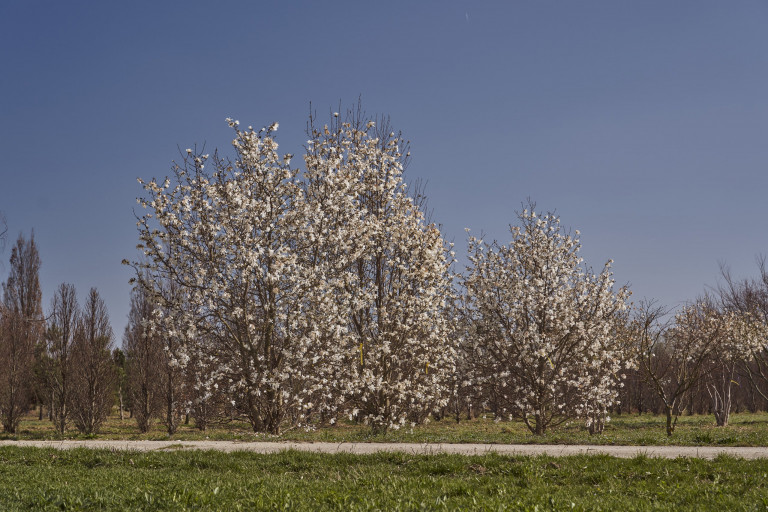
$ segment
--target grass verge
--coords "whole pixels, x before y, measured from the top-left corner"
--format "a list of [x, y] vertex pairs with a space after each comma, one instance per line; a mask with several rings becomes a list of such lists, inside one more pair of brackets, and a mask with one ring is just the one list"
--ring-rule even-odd
[[[768, 446], [768, 413], [742, 413], [732, 415], [730, 426], [716, 427], [712, 416], [681, 416], [674, 436], [668, 437], [665, 433], [665, 417], [654, 415], [623, 415], [614, 417], [601, 435], [590, 436], [582, 422], [574, 421], [552, 430], [543, 436], [533, 436], [520, 421], [495, 422], [489, 417], [457, 422], [448, 418], [412, 428], [408, 427], [374, 436], [368, 427], [347, 422], [331, 427], [320, 427], [310, 430], [294, 429], [277, 436], [253, 433], [246, 422], [236, 421], [216, 425], [203, 432], [191, 425], [181, 425], [173, 440], [241, 440], [245, 441], [274, 440], [344, 442], [482, 443], [545, 444], [646, 445], [717, 446]], [[52, 423], [46, 420], [39, 421], [32, 415], [22, 420], [18, 434], [0, 433], [0, 439], [98, 439], [169, 440], [161, 424], [155, 423], [147, 434], [139, 434], [133, 419], [121, 420], [114, 414], [103, 427], [101, 433], [93, 436], [82, 436], [72, 429], [62, 437], [54, 431]]]
[[724, 456], [712, 461], [689, 459], [662, 460], [644, 457], [621, 459], [604, 456], [545, 457], [465, 456], [444, 455], [418, 456], [396, 453], [363, 456], [346, 454], [328, 455], [294, 452], [274, 454], [199, 452], [144, 453], [78, 449], [69, 451], [25, 448], [1, 448], [0, 453], [0, 510], [248, 510], [279, 509], [302, 510], [405, 510], [428, 509], [464, 510], [471, 509], [496, 510], [752, 510], [768, 508], [768, 460], [747, 461]]

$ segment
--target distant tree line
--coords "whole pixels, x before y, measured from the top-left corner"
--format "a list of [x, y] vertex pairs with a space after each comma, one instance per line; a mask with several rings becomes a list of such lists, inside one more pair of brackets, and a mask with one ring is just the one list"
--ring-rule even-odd
[[64, 433], [71, 424], [85, 434], [96, 433], [112, 407], [114, 391], [115, 369], [112, 360], [113, 338], [106, 306], [96, 290], [91, 289], [81, 308], [78, 304], [74, 287], [64, 283], [55, 291], [47, 317], [44, 313], [39, 278], [41, 262], [33, 234], [27, 239], [20, 235], [11, 251], [8, 280], [3, 284], [2, 306], [0, 310], [0, 416], [5, 432], [16, 433], [21, 419], [33, 405], [39, 406], [41, 419], [44, 405], [48, 407], [48, 418], [55, 424], [57, 432]]
[[5, 432], [17, 432], [21, 418], [35, 406], [63, 434], [73, 427], [86, 434], [97, 433], [114, 405], [145, 433], [159, 420], [170, 436], [186, 421], [200, 429], [236, 419], [247, 421], [255, 432], [279, 433], [282, 429], [333, 424], [340, 420], [360, 422], [379, 432], [448, 417], [459, 420], [490, 412], [498, 420], [520, 419], [537, 436], [566, 421], [578, 418], [594, 434], [601, 433], [612, 414], [665, 414], [667, 434], [672, 435], [680, 414], [712, 413], [718, 426], [726, 426], [733, 410], [768, 410], [768, 271], [760, 259], [758, 279], [737, 280], [723, 267], [720, 288], [673, 312], [651, 301], [631, 302], [629, 289], [615, 285], [609, 260], [597, 274], [580, 259], [579, 231], [565, 230], [556, 214], [539, 212], [531, 201], [523, 207], [505, 245], [469, 236], [466, 269], [455, 271], [455, 252], [425, 215], [425, 196], [409, 189], [402, 177], [410, 155], [408, 144], [383, 118], [369, 118], [359, 107], [343, 116], [335, 112], [325, 124], [310, 116], [303, 172], [291, 165], [292, 154], [279, 155], [274, 126], [242, 130], [237, 121], [227, 120], [235, 135], [233, 159], [188, 148], [168, 179], [140, 181], [145, 191], [138, 220], [141, 255], [126, 263], [135, 269], [128, 321], [120, 349], [115, 348], [106, 306], [94, 288], [79, 302], [74, 285], [61, 284], [44, 312], [39, 282], [40, 259], [34, 239], [20, 236], [12, 248], [0, 311], [0, 416]]

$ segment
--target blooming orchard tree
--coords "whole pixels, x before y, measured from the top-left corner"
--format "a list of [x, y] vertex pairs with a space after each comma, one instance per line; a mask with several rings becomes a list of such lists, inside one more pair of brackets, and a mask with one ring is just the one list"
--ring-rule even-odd
[[522, 226], [510, 226], [512, 237], [510, 245], [488, 244], [474, 237], [469, 238], [470, 265], [465, 283], [468, 305], [473, 324], [471, 333], [481, 366], [477, 373], [478, 384], [491, 386], [501, 407], [498, 413], [522, 418], [529, 430], [538, 435], [571, 417], [583, 417], [598, 432], [607, 419], [606, 410], [617, 400], [617, 375], [629, 362], [622, 338], [616, 335], [617, 325], [629, 294], [625, 287], [615, 291], [609, 261], [598, 276], [583, 267], [579, 254], [578, 230], [575, 238], [564, 232], [557, 217], [551, 214], [537, 216], [532, 206], [518, 215]]
[[484, 381], [482, 372], [485, 366], [485, 355], [475, 342], [475, 329], [477, 325], [474, 313], [465, 302], [468, 298], [465, 294], [455, 293], [449, 304], [447, 314], [450, 321], [451, 336], [456, 339], [457, 345], [456, 349], [457, 353], [455, 369], [451, 378], [450, 409], [457, 423], [460, 421], [462, 412], [466, 409], [468, 421], [472, 419], [474, 413], [481, 409], [472, 410], [477, 405], [483, 403], [483, 392], [487, 391], [488, 385], [484, 388], [475, 384]]
[[332, 301], [320, 307], [332, 310], [318, 318], [337, 318], [324, 326], [335, 330], [333, 346], [342, 365], [333, 376], [345, 403], [351, 404], [350, 416], [380, 431], [399, 427], [407, 422], [421, 422], [430, 411], [447, 404], [449, 379], [454, 367], [455, 349], [449, 337], [445, 308], [450, 293], [449, 266], [443, 240], [438, 229], [425, 221], [423, 212], [409, 195], [402, 177], [404, 160], [408, 155], [406, 142], [389, 129], [386, 119], [375, 122], [357, 113], [344, 122], [336, 121], [319, 129], [313, 127], [306, 160], [308, 184], [307, 203], [314, 208], [315, 227], [312, 236], [322, 240], [321, 261], [330, 261], [318, 275], [324, 275]]
[[[213, 173], [204, 170], [208, 157], [188, 150], [183, 165], [174, 167], [175, 180], [142, 182], [149, 197], [139, 201], [148, 211], [139, 221], [140, 236], [147, 263], [135, 263], [140, 283], [155, 293], [155, 299], [169, 313], [161, 319], [167, 335], [180, 337], [182, 344], [173, 364], [184, 366], [192, 356], [202, 358], [215, 355], [220, 362], [217, 376], [246, 415], [255, 431], [278, 432], [287, 409], [300, 400], [303, 390], [292, 386], [291, 377], [303, 374], [309, 363], [302, 358], [302, 345], [310, 341], [302, 336], [303, 319], [300, 314], [301, 275], [295, 271], [297, 257], [295, 249], [301, 224], [296, 205], [303, 200], [295, 179], [296, 174], [278, 154], [273, 134], [278, 125], [259, 131], [239, 129], [237, 121], [228, 120], [236, 135], [233, 144], [238, 158], [233, 162], [213, 156]], [[169, 286], [156, 286], [166, 280]]]
[[711, 317], [701, 324], [710, 329], [714, 327], [717, 337], [715, 341], [716, 347], [711, 354], [711, 359], [708, 365], [705, 382], [710, 399], [717, 426], [728, 426], [733, 399], [732, 394], [733, 386], [737, 385], [738, 371], [744, 362], [752, 360], [752, 355], [761, 348], [766, 337], [765, 325], [755, 319], [748, 314], [741, 313], [736, 311], [720, 310], [710, 306], [705, 313]]
[[768, 401], [768, 393], [766, 385], [768, 381], [768, 327], [768, 264], [765, 256], [760, 256], [757, 261], [759, 274], [756, 278], [736, 280], [724, 264], [721, 268], [721, 274], [724, 282], [718, 289], [719, 300], [724, 310], [735, 313], [746, 324], [742, 327], [750, 330], [750, 337], [756, 342], [748, 344], [750, 353], [740, 358], [740, 374], [746, 377], [751, 389], [764, 400]]
[[673, 324], [665, 320], [667, 313], [665, 309], [655, 306], [650, 302], [644, 302], [636, 309], [634, 323], [637, 338], [638, 360], [645, 377], [663, 404], [666, 416], [666, 431], [668, 436], [673, 435], [677, 420], [683, 409], [683, 400], [687, 392], [711, 370], [711, 362], [718, 348], [719, 341], [726, 332], [726, 327], [722, 317], [718, 315], [711, 303], [699, 302], [685, 307], [675, 315]]

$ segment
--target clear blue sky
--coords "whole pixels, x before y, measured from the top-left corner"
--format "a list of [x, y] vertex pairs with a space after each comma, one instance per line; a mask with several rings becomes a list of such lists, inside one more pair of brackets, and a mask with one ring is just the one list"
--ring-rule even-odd
[[[229, 116], [259, 127], [279, 120], [281, 149], [300, 154], [310, 101], [321, 115], [362, 98], [368, 113], [385, 113], [413, 144], [409, 179], [425, 179], [433, 215], [462, 254], [466, 247], [465, 227], [508, 242], [507, 227], [523, 200], [531, 196], [541, 209], [556, 210], [566, 225], [582, 231], [583, 257], [596, 269], [613, 257], [617, 282], [631, 284], [635, 298], [654, 297], [671, 307], [691, 299], [717, 280], [718, 261], [728, 261], [737, 277], [755, 274], [754, 256], [768, 251], [768, 3], [764, 1], [550, 2], [546, 1], [322, 2], [101, 2], [5, 0], [0, 6], [0, 208], [7, 217], [11, 239], [34, 228], [42, 259], [42, 284], [46, 310], [58, 283], [75, 283], [81, 298], [94, 285], [107, 301], [118, 343], [127, 320], [130, 270], [119, 261], [136, 256], [135, 198], [142, 194], [135, 178], [165, 177], [178, 150], [199, 143], [225, 148], [233, 136], [223, 120]], [[0, 279], [7, 277], [9, 250], [4, 249]]]

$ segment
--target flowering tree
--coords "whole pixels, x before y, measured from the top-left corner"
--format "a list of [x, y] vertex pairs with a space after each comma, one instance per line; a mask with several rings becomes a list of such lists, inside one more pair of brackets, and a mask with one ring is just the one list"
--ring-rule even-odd
[[[728, 425], [732, 404], [732, 390], [734, 385], [738, 385], [738, 370], [752, 359], [752, 355], [760, 350], [766, 337], [765, 325], [755, 319], [750, 315], [735, 311], [719, 310], [711, 306], [705, 311], [710, 317], [707, 322], [702, 322], [704, 328], [714, 332], [716, 348], [712, 351], [706, 372], [705, 385], [710, 398], [717, 426], [724, 426]], [[702, 335], [710, 334], [704, 331]]]
[[[304, 348], [311, 340], [304, 336], [306, 322], [302, 315], [301, 296], [305, 286], [298, 271], [297, 242], [302, 219], [296, 214], [303, 195], [295, 180], [296, 172], [278, 155], [273, 133], [277, 125], [259, 131], [239, 129], [236, 121], [229, 120], [236, 134], [233, 145], [238, 156], [234, 162], [214, 157], [212, 174], [204, 170], [208, 157], [188, 150], [183, 165], [174, 167], [175, 183], [172, 188], [170, 180], [142, 182], [149, 197], [139, 202], [150, 211], [139, 222], [142, 246], [148, 262], [134, 264], [140, 271], [137, 277], [144, 287], [152, 291], [161, 307], [158, 323], [164, 325], [167, 336], [178, 337], [180, 343], [172, 364], [184, 367], [191, 358], [216, 357], [220, 364], [212, 382], [226, 386], [233, 399], [248, 418], [254, 430], [277, 433], [288, 409], [298, 404], [305, 390], [293, 385], [292, 377], [303, 375], [311, 363], [303, 358]], [[168, 286], [156, 286], [164, 280]]]
[[718, 347], [718, 341], [725, 331], [725, 325], [710, 303], [700, 302], [685, 307], [676, 315], [672, 324], [665, 319], [667, 311], [647, 301], [639, 306], [635, 313], [635, 331], [638, 338], [638, 360], [645, 377], [663, 404], [666, 416], [666, 431], [669, 436], [673, 435], [678, 418], [683, 408], [683, 400], [687, 392], [706, 375], [711, 368], [711, 361]]
[[[402, 181], [401, 140], [392, 133], [379, 138], [375, 122], [342, 123], [334, 115], [335, 125], [311, 130], [303, 175], [290, 167], [291, 154], [280, 158], [273, 135], [277, 124], [262, 130], [240, 130], [236, 121], [228, 121], [235, 132], [235, 162], [188, 150], [182, 165], [174, 166], [174, 180], [141, 182], [149, 196], [139, 201], [148, 211], [139, 219], [140, 245], [147, 260], [133, 263], [139, 281], [160, 307], [152, 323], [180, 341], [172, 352], [172, 364], [184, 369], [193, 361], [204, 361], [206, 369], [193, 387], [200, 397], [213, 396], [204, 392], [225, 389], [232, 402], [248, 417], [255, 431], [279, 432], [282, 422], [303, 423], [311, 413], [332, 419], [342, 411], [381, 430], [424, 418], [426, 411], [445, 402], [443, 381], [452, 368], [453, 354], [447, 339], [442, 307], [449, 287], [442, 237], [409, 196]], [[213, 173], [204, 169], [208, 161], [213, 161]]]
[[578, 233], [573, 238], [563, 230], [557, 217], [551, 214], [537, 216], [532, 206], [518, 215], [522, 227], [511, 226], [512, 241], [509, 246], [485, 243], [474, 237], [469, 238], [470, 266], [464, 282], [474, 325], [472, 335], [484, 368], [479, 372], [478, 383], [493, 386], [501, 407], [498, 413], [522, 418], [529, 430], [538, 435], [571, 417], [583, 417], [599, 431], [607, 418], [606, 412], [617, 397], [617, 376], [628, 359], [621, 340], [615, 335], [617, 320], [624, 309], [628, 292], [624, 287], [615, 292], [609, 261], [600, 274], [594, 275], [580, 264]]
[[482, 408], [478, 406], [484, 402], [483, 392], [488, 390], [489, 383], [485, 383], [485, 387], [476, 384], [484, 382], [483, 372], [486, 368], [484, 351], [475, 343], [478, 325], [475, 321], [475, 313], [466, 302], [468, 298], [465, 294], [455, 293], [449, 304], [447, 315], [450, 321], [450, 330], [452, 338], [457, 341], [457, 353], [455, 367], [451, 380], [450, 407], [457, 423], [460, 421], [462, 412], [466, 410], [468, 420], [473, 419], [473, 414]]
[[[330, 127], [312, 128], [307, 157], [308, 183], [307, 204], [314, 209], [313, 217], [323, 219], [312, 234], [322, 241], [322, 258], [333, 261], [321, 274], [332, 287], [330, 291], [334, 321], [324, 325], [336, 330], [334, 346], [343, 368], [334, 375], [344, 401], [351, 407], [350, 416], [380, 431], [399, 427], [407, 422], [422, 422], [428, 412], [447, 404], [449, 377], [453, 371], [455, 355], [444, 312], [450, 289], [445, 245], [438, 229], [425, 221], [423, 212], [408, 192], [402, 177], [404, 160], [408, 157], [407, 142], [390, 130], [386, 120], [372, 121], [357, 112], [341, 123], [336, 114]], [[327, 232], [314, 232], [327, 226]]]
[[721, 266], [721, 273], [724, 283], [718, 287], [719, 299], [724, 310], [736, 313], [741, 320], [747, 324], [742, 326], [750, 331], [750, 336], [755, 342], [747, 345], [750, 352], [739, 359], [740, 365], [739, 374], [746, 377], [753, 391], [768, 402], [768, 345], [766, 345], [768, 338], [768, 267], [765, 256], [760, 256], [757, 261], [759, 274], [757, 278], [738, 280], [734, 279], [727, 267]]

